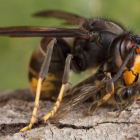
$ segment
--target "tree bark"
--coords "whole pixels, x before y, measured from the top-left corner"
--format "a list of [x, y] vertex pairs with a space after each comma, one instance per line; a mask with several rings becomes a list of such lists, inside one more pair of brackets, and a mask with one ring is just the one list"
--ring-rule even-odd
[[84, 103], [78, 106], [60, 121], [56, 123], [52, 124], [47, 124], [40, 123], [39, 119], [41, 119], [44, 115], [48, 113], [53, 106], [55, 102], [47, 101], [40, 101], [40, 106], [37, 113], [37, 117], [34, 126], [31, 130], [22, 133], [18, 133], [19, 130], [28, 125], [32, 112], [34, 105], [34, 98], [29, 90], [24, 90], [10, 91], [6, 90], [4, 91], [0, 91], [0, 139], [5, 140], [46, 140], [44, 139], [51, 140], [95, 140], [140, 140], [140, 102], [138, 102], [128, 110], [121, 113], [119, 117], [116, 117], [117, 111], [114, 111], [115, 108], [111, 106], [105, 106], [99, 107], [93, 116], [83, 116], [83, 112], [87, 110], [91, 103]]

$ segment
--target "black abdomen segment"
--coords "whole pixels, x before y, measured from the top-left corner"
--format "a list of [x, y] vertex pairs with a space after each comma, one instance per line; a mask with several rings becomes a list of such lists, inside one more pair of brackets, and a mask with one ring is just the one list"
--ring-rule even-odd
[[[66, 42], [62, 39], [57, 39], [57, 42], [55, 46], [54, 47], [51, 62], [49, 68], [48, 75], [46, 76], [46, 80], [44, 80], [43, 85], [41, 91], [41, 96], [39, 96], [43, 99], [52, 99], [52, 97], [58, 98], [56, 97], [58, 96], [62, 83], [62, 79], [64, 70], [65, 60], [67, 56], [68, 53], [70, 53], [70, 48]], [[39, 45], [34, 51], [32, 55], [29, 67], [29, 81], [31, 89], [35, 95], [36, 92], [37, 84], [37, 81], [39, 77], [39, 73], [44, 60], [47, 49], [47, 45], [48, 45], [51, 39], [52, 38], [43, 38], [40, 43]]]

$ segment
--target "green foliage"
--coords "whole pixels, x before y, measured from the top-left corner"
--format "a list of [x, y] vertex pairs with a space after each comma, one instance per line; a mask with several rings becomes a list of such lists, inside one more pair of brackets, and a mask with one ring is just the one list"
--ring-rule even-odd
[[[0, 9], [0, 16], [1, 18], [0, 23], [0, 27], [9, 26], [33, 25], [36, 26], [57, 26], [62, 27], [61, 23], [62, 21], [54, 19], [49, 19], [37, 18], [31, 17], [32, 14], [38, 11], [44, 10], [57, 9], [71, 12], [87, 17], [99, 17], [112, 19], [124, 25], [127, 29], [134, 30], [138, 34], [140, 33], [140, 29], [139, 22], [140, 24], [139, 14], [139, 10], [140, 0], [115, 0], [117, 1], [109, 0], [73, 0], [69, 1], [65, 0], [31, 0], [27, 1], [23, 0], [1, 0]], [[0, 90], [5, 88], [10, 89], [23, 88], [28, 87], [28, 68], [30, 57], [35, 47], [38, 45], [40, 38], [14, 38], [0, 37], [0, 76], [1, 80], [0, 85]], [[74, 83], [78, 82], [82, 76], [73, 76], [70, 80]]]

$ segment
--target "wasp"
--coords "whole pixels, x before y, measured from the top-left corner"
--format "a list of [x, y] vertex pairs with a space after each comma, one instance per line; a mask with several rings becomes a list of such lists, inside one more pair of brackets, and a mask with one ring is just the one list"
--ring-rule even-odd
[[101, 104], [107, 101], [111, 96], [114, 92], [114, 83], [120, 76], [124, 80], [124, 85], [129, 86], [134, 84], [138, 80], [140, 69], [140, 38], [139, 36], [127, 31], [126, 29], [117, 23], [109, 20], [101, 19], [90, 19], [70, 13], [62, 11], [42, 11], [33, 15], [39, 17], [51, 17], [63, 19], [65, 20], [65, 24], [70, 25], [75, 25], [79, 28], [71, 28], [73, 29], [50, 27], [34, 26], [8, 27], [4, 27], [0, 28], [0, 36], [19, 37], [44, 37], [40, 42], [38, 47], [34, 51], [31, 58], [29, 69], [29, 78], [30, 86], [33, 92], [36, 96], [35, 100], [35, 104], [32, 115], [29, 125], [21, 130], [21, 132], [28, 130], [32, 127], [39, 103], [39, 98], [45, 99], [49, 99], [53, 97], [56, 101], [55, 105], [49, 113], [45, 115], [42, 119], [45, 123], [49, 118], [53, 117], [59, 107], [62, 100], [63, 94], [69, 79], [69, 74], [71, 70], [77, 73], [79, 73], [88, 69], [93, 69], [99, 67], [98, 71], [106, 76], [105, 80], [101, 80], [98, 84], [94, 86], [96, 91], [101, 90], [106, 84], [106, 91], [107, 93], [100, 102], [94, 103], [93, 108], [97, 108]]

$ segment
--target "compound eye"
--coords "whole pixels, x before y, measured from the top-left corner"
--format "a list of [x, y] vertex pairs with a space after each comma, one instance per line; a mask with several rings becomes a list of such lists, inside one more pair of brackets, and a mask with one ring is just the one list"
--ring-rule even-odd
[[[121, 56], [122, 60], [124, 60], [129, 51], [132, 47], [134, 44], [132, 40], [130, 38], [126, 37], [127, 38], [124, 38], [121, 44], [120, 49]], [[135, 56], [135, 51], [134, 51], [128, 62], [126, 66], [129, 68], [133, 67]]]
[[125, 100], [129, 98], [131, 95], [132, 97], [133, 92], [132, 89], [128, 88], [126, 89], [124, 89], [122, 93], [122, 98]]

